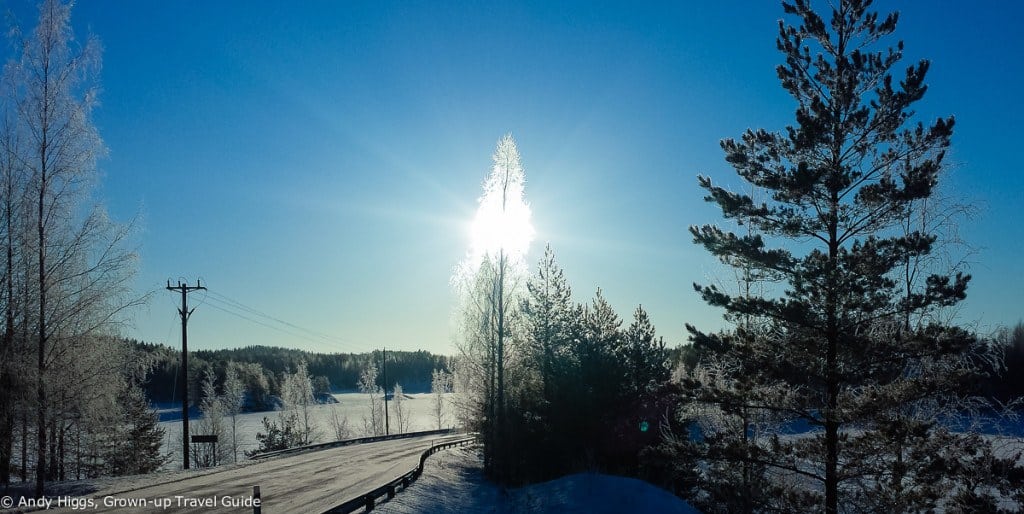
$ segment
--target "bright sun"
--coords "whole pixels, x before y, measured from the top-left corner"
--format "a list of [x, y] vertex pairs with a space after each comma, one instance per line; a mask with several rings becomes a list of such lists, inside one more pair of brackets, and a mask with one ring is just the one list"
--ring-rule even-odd
[[507, 257], [517, 258], [524, 256], [534, 237], [534, 228], [531, 222], [531, 213], [529, 207], [522, 201], [521, 196], [514, 201], [506, 202], [503, 209], [500, 194], [497, 198], [483, 197], [470, 229], [472, 252], [479, 256], [498, 256], [503, 249]]

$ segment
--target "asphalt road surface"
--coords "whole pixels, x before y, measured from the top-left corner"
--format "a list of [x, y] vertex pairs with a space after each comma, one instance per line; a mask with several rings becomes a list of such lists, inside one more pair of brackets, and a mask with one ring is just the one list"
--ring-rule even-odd
[[174, 513], [253, 512], [252, 502], [253, 486], [260, 486], [263, 513], [320, 513], [334, 506], [382, 485], [418, 465], [420, 455], [434, 443], [457, 439], [463, 436], [435, 436], [437, 435], [354, 445], [256, 461], [197, 476], [180, 476], [172, 481], [132, 490], [117, 489], [101, 490], [89, 496], [70, 500], [78, 502], [76, 510], [67, 504], [58, 509], [55, 500], [50, 512], [159, 512]]

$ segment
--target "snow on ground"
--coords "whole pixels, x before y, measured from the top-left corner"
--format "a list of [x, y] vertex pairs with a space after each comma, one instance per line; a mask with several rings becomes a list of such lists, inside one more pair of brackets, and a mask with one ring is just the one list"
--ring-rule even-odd
[[[317, 426], [317, 438], [315, 442], [328, 442], [336, 439], [329, 420], [333, 410], [337, 409], [339, 416], [347, 418], [352, 437], [360, 437], [365, 435], [363, 428], [363, 417], [369, 414], [369, 396], [361, 393], [342, 393], [332, 395], [340, 402], [336, 404], [320, 404], [312, 406], [313, 418]], [[437, 421], [433, 411], [434, 395], [429, 393], [407, 394], [402, 409], [407, 409], [410, 417], [409, 432], [437, 429]], [[278, 411], [242, 413], [238, 417], [237, 436], [239, 444], [239, 460], [246, 459], [244, 452], [257, 449], [256, 433], [263, 431], [262, 418], [267, 417], [273, 421], [277, 421]], [[158, 425], [165, 430], [162, 452], [170, 454], [171, 460], [165, 465], [165, 469], [180, 469], [181, 437], [181, 420], [161, 421]], [[446, 395], [444, 427], [449, 429], [454, 423], [450, 402], [450, 395]], [[389, 415], [391, 422], [391, 433], [398, 433], [393, 401], [389, 401]], [[198, 417], [190, 417], [190, 436], [199, 434]], [[230, 418], [225, 418], [226, 431], [230, 434]], [[221, 444], [228, 442], [222, 440]]]
[[482, 463], [477, 448], [456, 448], [440, 452], [430, 457], [426, 462], [423, 475], [407, 490], [400, 492], [395, 498], [380, 505], [374, 512], [397, 514], [473, 512], [478, 513], [510, 514], [653, 512], [671, 514], [700, 514], [697, 510], [670, 493], [638, 479], [588, 473], [571, 475], [547, 482], [514, 489], [502, 489], [483, 478]]
[[[47, 489], [48, 498], [56, 502], [60, 497], [71, 496], [76, 504], [85, 507], [91, 498], [95, 506], [80, 510], [131, 514], [137, 512], [250, 512], [223, 500], [225, 496], [240, 502], [251, 497], [253, 486], [260, 485], [265, 512], [321, 512], [376, 487], [414, 468], [422, 452], [434, 443], [457, 439], [462, 436], [422, 436], [415, 438], [360, 444], [240, 463], [212, 469], [169, 472], [140, 476], [134, 476], [48, 484]], [[140, 501], [161, 502], [148, 508], [132, 507], [119, 508], [119, 503], [108, 503], [107, 496], [135, 505]], [[195, 508], [176, 499], [180, 497], [191, 499], [214, 499], [214, 505]], [[32, 494], [31, 483], [19, 490], [2, 492], [18, 501], [21, 496]]]

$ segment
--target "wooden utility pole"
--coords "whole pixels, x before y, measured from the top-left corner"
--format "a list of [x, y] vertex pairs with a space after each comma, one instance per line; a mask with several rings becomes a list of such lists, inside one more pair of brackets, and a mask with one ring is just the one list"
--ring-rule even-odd
[[177, 286], [172, 286], [168, 279], [166, 290], [177, 291], [181, 292], [182, 305], [179, 311], [182, 323], [181, 379], [182, 411], [182, 429], [183, 469], [189, 469], [189, 428], [188, 405], [188, 388], [187, 357], [188, 353], [187, 342], [187, 322], [194, 309], [189, 310], [187, 306], [187, 293], [198, 290], [206, 290], [197, 279], [196, 286], [188, 286], [187, 283], [178, 282]]
[[389, 427], [388, 404], [388, 399], [386, 365], [386, 347], [382, 347], [382, 361], [384, 389], [384, 403], [385, 425], [386, 430], [384, 435], [389, 435]]

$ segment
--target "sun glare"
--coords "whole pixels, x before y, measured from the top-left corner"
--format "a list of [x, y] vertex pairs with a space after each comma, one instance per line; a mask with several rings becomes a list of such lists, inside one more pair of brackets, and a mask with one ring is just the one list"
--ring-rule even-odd
[[521, 196], [513, 201], [507, 202], [503, 209], [500, 195], [496, 198], [486, 197], [482, 199], [475, 217], [470, 228], [470, 236], [472, 253], [480, 257], [488, 256], [495, 257], [503, 250], [506, 256], [512, 258], [519, 258], [525, 255], [534, 237], [534, 228], [531, 222], [531, 213], [529, 207], [521, 200]]

